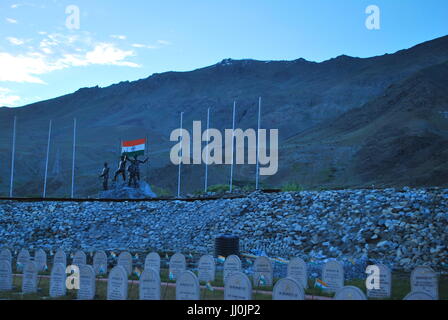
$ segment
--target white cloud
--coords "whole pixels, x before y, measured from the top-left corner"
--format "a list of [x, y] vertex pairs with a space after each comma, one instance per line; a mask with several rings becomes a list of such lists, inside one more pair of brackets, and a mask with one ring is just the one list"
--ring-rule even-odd
[[16, 95], [11, 94], [12, 91], [9, 89], [0, 87], [0, 106], [16, 106], [17, 104], [21, 99], [21, 97]]
[[8, 37], [6, 38], [11, 44], [16, 45], [21, 45], [25, 43], [25, 41], [24, 40], [13, 37]]
[[128, 38], [124, 35], [112, 35], [109, 37], [116, 39], [122, 40], [126, 40]]
[[160, 48], [159, 46], [153, 45], [148, 45], [136, 43], [137, 44], [132, 44], [132, 47], [137, 48], [156, 49]]
[[6, 21], [9, 23], [13, 24], [17, 24], [19, 22], [17, 20], [10, 18], [6, 18]]
[[124, 50], [111, 43], [95, 43], [91, 47], [86, 49], [77, 47], [78, 41], [76, 37], [66, 36], [68, 37], [52, 35], [41, 41], [39, 47], [41, 51], [30, 51], [26, 53], [15, 55], [5, 52], [0, 52], [0, 81], [4, 81], [24, 83], [46, 84], [39, 76], [58, 70], [67, 69], [73, 67], [96, 65], [108, 65], [130, 67], [136, 68], [141, 66], [126, 59], [135, 55], [134, 50]]
[[173, 44], [169, 41], [165, 40], [159, 40], [156, 42], [162, 45], [166, 45], [165, 46]]

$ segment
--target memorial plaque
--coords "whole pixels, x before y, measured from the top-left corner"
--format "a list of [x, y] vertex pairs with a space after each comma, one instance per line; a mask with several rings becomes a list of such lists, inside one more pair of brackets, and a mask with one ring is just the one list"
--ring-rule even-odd
[[279, 279], [275, 285], [273, 289], [273, 300], [304, 300], [305, 298], [304, 290], [302, 286], [296, 279], [290, 278]]
[[128, 276], [126, 271], [123, 266], [118, 265], [113, 268], [109, 274], [107, 289], [107, 300], [126, 300], [128, 295]]
[[432, 296], [435, 300], [439, 300], [438, 289], [438, 279], [437, 275], [431, 267], [425, 266], [417, 266], [411, 273], [411, 292], [424, 292]]
[[96, 286], [96, 275], [93, 267], [89, 265], [81, 265], [79, 268], [80, 275], [79, 284], [79, 289], [77, 295], [78, 300], [93, 300], [95, 296]]
[[44, 250], [40, 249], [36, 251], [34, 257], [34, 262], [35, 262], [39, 272], [45, 271], [47, 268], [47, 255]]
[[50, 286], [49, 293], [50, 297], [56, 297], [65, 296], [66, 294], [66, 266], [60, 263], [56, 263], [58, 264], [53, 265], [50, 278]]
[[140, 300], [161, 300], [161, 282], [159, 272], [154, 269], [149, 267], [145, 267], [145, 269], [142, 273], [139, 282], [139, 296]]
[[0, 251], [0, 260], [8, 260], [12, 265], [12, 254], [10, 250], [6, 248], [5, 248]]
[[[273, 280], [273, 267], [271, 262], [269, 258], [265, 257], [259, 257], [255, 260], [253, 268], [254, 272], [253, 279], [253, 283], [254, 287], [267, 286], [272, 286]], [[264, 281], [263, 279], [264, 276]]]
[[119, 255], [117, 265], [123, 266], [126, 271], [128, 276], [130, 276], [132, 273], [132, 266], [133, 264], [132, 259], [132, 255], [128, 252], [123, 252]]
[[186, 270], [186, 260], [184, 255], [180, 253], [175, 253], [171, 258], [169, 262], [169, 272], [173, 275], [176, 280], [180, 274]]
[[22, 249], [19, 253], [18, 257], [17, 258], [17, 269], [21, 271], [28, 262], [32, 261], [28, 250], [24, 249]]
[[159, 254], [155, 252], [151, 252], [146, 256], [145, 261], [144, 269], [147, 269], [151, 268], [160, 273], [160, 268], [161, 260]]
[[11, 261], [6, 257], [4, 258], [0, 258], [0, 291], [7, 291], [12, 290], [12, 286], [13, 282], [12, 272]]
[[231, 255], [226, 258], [226, 259], [224, 263], [223, 270], [223, 279], [225, 280], [228, 275], [235, 272], [241, 272], [242, 270], [242, 265], [241, 261], [239, 257], [235, 255]]
[[328, 286], [327, 291], [332, 292], [336, 292], [344, 286], [344, 271], [343, 267], [341, 263], [337, 261], [329, 261], [323, 266], [322, 275], [322, 279]]
[[224, 300], [252, 300], [252, 286], [251, 282], [247, 276], [241, 272], [232, 272], [225, 278], [224, 291]]
[[425, 292], [412, 292], [408, 294], [403, 300], [435, 300], [435, 298], [431, 295]]
[[107, 274], [108, 264], [107, 260], [107, 256], [105, 252], [101, 250], [96, 252], [93, 258], [93, 267], [96, 275], [105, 274]]
[[183, 271], [179, 276], [176, 281], [176, 300], [200, 300], [200, 287], [199, 280], [193, 272], [189, 271]]
[[77, 251], [74, 256], [72, 261], [72, 265], [74, 265], [80, 267], [87, 264], [87, 259], [86, 254], [82, 251]]
[[380, 277], [379, 285], [379, 289], [367, 289], [367, 296], [371, 298], [390, 298], [391, 296], [392, 277], [390, 269], [386, 266], [382, 264], [378, 264], [376, 265], [379, 269], [379, 279]]
[[23, 269], [22, 286], [22, 293], [37, 293], [38, 275], [37, 268], [34, 262], [30, 261], [25, 264]]
[[65, 253], [62, 249], [58, 249], [54, 256], [53, 260], [53, 264], [61, 264], [65, 266], [66, 268], [67, 264], [67, 257]]
[[200, 258], [198, 265], [198, 275], [199, 281], [202, 281], [206, 282], [211, 281], [215, 281], [215, 269], [216, 269], [214, 257], [210, 255], [205, 255]]
[[335, 295], [335, 300], [368, 300], [363, 292], [363, 291], [356, 287], [352, 286], [345, 286], [337, 291]]
[[303, 259], [297, 257], [292, 259], [291, 259], [289, 263], [288, 262], [287, 272], [287, 276], [288, 278], [292, 278], [299, 282], [304, 289], [308, 288], [308, 277], [307, 266]]

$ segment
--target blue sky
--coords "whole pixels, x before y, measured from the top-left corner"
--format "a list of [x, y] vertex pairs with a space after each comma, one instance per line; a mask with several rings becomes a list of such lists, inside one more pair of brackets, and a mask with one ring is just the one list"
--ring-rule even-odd
[[[103, 0], [58, 1], [54, 0], [0, 0], [0, 105], [15, 107], [73, 92], [82, 87], [105, 86], [122, 81], [145, 78], [154, 73], [169, 71], [187, 71], [214, 64], [224, 59], [291, 60], [301, 58], [319, 62], [343, 54], [360, 57], [366, 57], [390, 53], [448, 34], [448, 1], [444, 0], [278, 0], [189, 0], [131, 0], [127, 1]], [[368, 30], [364, 24], [368, 16], [365, 11], [369, 5], [376, 5], [380, 10], [380, 30]], [[78, 7], [80, 20], [79, 29], [67, 29], [66, 20], [73, 15], [65, 12], [70, 4]]]

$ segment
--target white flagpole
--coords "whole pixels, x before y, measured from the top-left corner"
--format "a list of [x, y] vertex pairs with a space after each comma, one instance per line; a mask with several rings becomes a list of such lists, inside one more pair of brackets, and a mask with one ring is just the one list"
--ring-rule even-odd
[[233, 110], [233, 115], [232, 138], [231, 157], [232, 155], [231, 161], [231, 165], [230, 182], [230, 186], [229, 191], [232, 192], [233, 182], [233, 176], [234, 158], [234, 145], [235, 123], [236, 105], [236, 101], [234, 101]]
[[256, 190], [260, 189], [259, 188], [259, 156], [260, 132], [261, 114], [261, 97], [259, 97], [258, 119], [257, 141], [257, 153], [256, 158], [257, 156], [256, 165]]
[[74, 196], [74, 179], [75, 163], [75, 159], [76, 141], [76, 128], [77, 122], [75, 117], [74, 119], [74, 123], [73, 140], [73, 146], [72, 165], [72, 176], [71, 193], [71, 197], [73, 200]]
[[207, 113], [207, 138], [206, 155], [205, 174], [205, 189], [204, 187], [205, 193], [207, 193], [208, 187], [208, 169], [209, 151], [209, 141], [210, 137], [209, 137], [210, 119], [210, 108], [208, 108]]
[[12, 198], [13, 194], [13, 188], [14, 174], [15, 156], [15, 152], [16, 134], [16, 124], [17, 118], [15, 115], [14, 119], [13, 130], [12, 152], [11, 173], [10, 182], [10, 188], [9, 197]]
[[50, 120], [49, 125], [48, 139], [47, 148], [47, 152], [45, 169], [44, 186], [43, 194], [43, 198], [47, 198], [46, 197], [47, 177], [48, 173], [49, 151], [50, 152], [51, 133], [52, 129], [52, 120]]
[[183, 128], [183, 112], [181, 112], [180, 122], [181, 136], [181, 142], [180, 159], [178, 169], [178, 184], [177, 197], [180, 198], [181, 179], [181, 167], [183, 156], [183, 136], [182, 132]]

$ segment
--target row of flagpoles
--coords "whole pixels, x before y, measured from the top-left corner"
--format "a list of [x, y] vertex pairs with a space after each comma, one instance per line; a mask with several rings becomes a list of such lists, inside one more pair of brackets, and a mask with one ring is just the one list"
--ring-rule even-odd
[[[17, 118], [15, 115], [13, 126], [12, 155], [9, 197], [13, 198], [14, 182], [15, 160], [16, 138], [16, 130]], [[77, 120], [74, 117], [73, 122], [73, 142], [72, 157], [71, 180], [71, 198], [74, 199], [75, 175], [76, 143]], [[232, 159], [230, 168], [229, 191], [232, 192], [233, 188], [234, 160], [234, 150], [235, 138], [234, 133], [235, 129], [236, 109], [236, 101], [234, 101], [233, 106], [232, 129], [232, 140], [231, 153]], [[47, 192], [47, 182], [49, 158], [51, 142], [52, 124], [52, 120], [50, 120], [49, 124], [45, 167], [43, 193], [43, 198], [46, 198]], [[261, 96], [258, 102], [258, 125], [256, 160], [256, 191], [259, 187], [259, 133], [261, 122]], [[208, 160], [209, 152], [207, 143], [206, 150], [205, 177], [204, 188], [204, 192], [208, 193]], [[182, 161], [179, 162], [178, 167], [178, 174], [177, 197], [181, 198], [181, 179]], [[181, 112], [180, 117], [180, 122], [181, 136], [180, 138], [181, 146], [179, 155], [181, 161], [183, 156], [182, 143], [183, 136], [182, 135], [184, 112]], [[207, 109], [207, 142], [209, 142], [210, 116], [210, 108]]]
[[[9, 197], [11, 198], [13, 197], [14, 183], [15, 161], [16, 137], [16, 130], [17, 118], [15, 115], [13, 125], [13, 131], [12, 148], [11, 167], [10, 182]], [[44, 179], [43, 194], [43, 198], [46, 198], [47, 190], [47, 185], [48, 169], [50, 149], [51, 142], [52, 124], [52, 120], [50, 120], [49, 125], [47, 145], [46, 156], [45, 168]], [[74, 193], [75, 163], [76, 141], [76, 127], [77, 123], [75, 117], [74, 121], [73, 134], [73, 143], [72, 166], [72, 170], [71, 193], [71, 198], [74, 199]]]
[[[233, 106], [232, 127], [232, 131], [231, 162], [230, 171], [229, 192], [232, 192], [233, 188], [234, 159], [235, 131], [236, 107], [236, 101], [234, 101]], [[256, 190], [260, 189], [259, 188], [259, 146], [260, 142], [259, 139], [259, 135], [261, 124], [261, 97], [259, 97], [258, 106], [257, 136], [256, 157]], [[179, 155], [180, 160], [178, 166], [178, 176], [177, 197], [180, 198], [181, 194], [181, 171], [183, 154], [182, 145], [183, 147], [182, 140], [183, 118], [184, 112], [180, 112], [180, 120], [181, 138], [180, 136], [181, 147]], [[206, 149], [205, 177], [204, 188], [204, 192], [207, 193], [208, 191], [208, 155], [209, 157], [208, 143]], [[209, 142], [210, 115], [210, 107], [207, 110], [207, 143]]]

